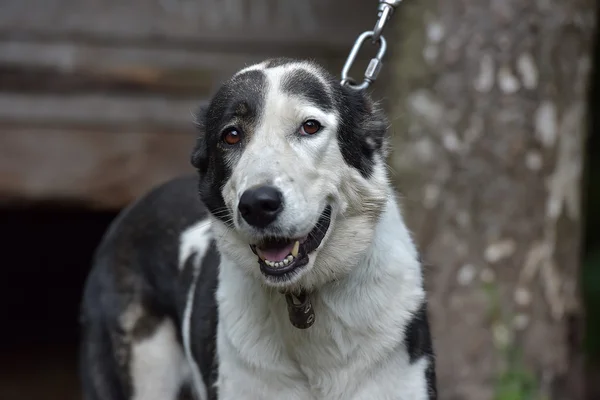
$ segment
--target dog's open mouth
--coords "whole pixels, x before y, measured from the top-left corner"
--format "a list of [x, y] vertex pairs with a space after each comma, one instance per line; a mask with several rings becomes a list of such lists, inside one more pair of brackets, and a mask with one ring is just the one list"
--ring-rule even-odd
[[258, 260], [262, 273], [269, 276], [281, 277], [307, 264], [309, 260], [309, 254], [319, 247], [326, 234], [330, 224], [331, 216], [331, 206], [327, 206], [313, 229], [307, 236], [300, 238], [267, 238], [259, 243], [250, 246], [252, 250], [259, 258]]

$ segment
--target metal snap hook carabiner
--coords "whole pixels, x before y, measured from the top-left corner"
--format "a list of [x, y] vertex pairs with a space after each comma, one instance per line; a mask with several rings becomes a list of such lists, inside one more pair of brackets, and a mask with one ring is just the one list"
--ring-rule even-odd
[[348, 57], [342, 70], [342, 85], [347, 85], [352, 88], [358, 90], [363, 90], [368, 88], [370, 84], [376, 80], [380, 72], [383, 63], [382, 61], [387, 49], [387, 43], [384, 37], [379, 35], [375, 43], [380, 45], [375, 58], [372, 58], [365, 71], [363, 83], [356, 85], [355, 82], [349, 75], [350, 70], [363, 43], [368, 39], [374, 38], [377, 32], [373, 31], [366, 31], [358, 37]]
[[[394, 11], [403, 0], [379, 0], [378, 15], [377, 23], [372, 31], [367, 31], [360, 35], [355, 42], [347, 59], [342, 70], [342, 77], [341, 84], [345, 85], [357, 90], [363, 90], [368, 88], [377, 78], [381, 70], [383, 63], [383, 58], [387, 49], [387, 43], [382, 33], [387, 22]], [[375, 58], [372, 58], [365, 72], [365, 78], [361, 84], [355, 84], [356, 81], [349, 76], [349, 72], [364, 41], [370, 38], [373, 44], [379, 44], [379, 49]]]

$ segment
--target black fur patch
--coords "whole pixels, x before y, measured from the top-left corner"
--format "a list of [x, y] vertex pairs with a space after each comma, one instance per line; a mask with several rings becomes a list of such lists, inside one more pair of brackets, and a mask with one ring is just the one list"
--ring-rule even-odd
[[367, 179], [372, 173], [375, 161], [374, 157], [377, 152], [385, 157], [385, 144], [387, 137], [387, 120], [381, 111], [373, 107], [371, 100], [363, 91], [359, 91], [338, 85], [336, 97], [340, 99], [340, 120], [341, 124], [338, 133], [338, 138], [340, 149], [345, 161], [356, 169]]
[[191, 384], [186, 384], [181, 387], [181, 388], [177, 396], [177, 400], [195, 400], [195, 398]]
[[102, 304], [99, 300], [104, 296], [105, 289], [102, 284], [103, 276], [107, 273], [96, 268], [91, 272], [85, 289], [84, 308], [81, 318], [81, 339], [79, 357], [80, 376], [84, 400], [102, 400], [106, 399], [127, 400], [131, 392], [131, 384], [128, 373], [124, 367], [129, 361], [129, 351], [119, 354], [112, 337], [116, 333], [111, 331], [115, 326], [114, 322], [109, 323], [106, 319]]
[[254, 70], [237, 75], [223, 85], [213, 98], [209, 106], [201, 111], [198, 116], [197, 123], [200, 133], [192, 154], [192, 163], [199, 171], [199, 190], [201, 198], [211, 213], [228, 225], [232, 227], [232, 215], [225, 205], [221, 192], [222, 188], [231, 175], [231, 166], [228, 161], [232, 159], [232, 153], [241, 151], [241, 146], [233, 147], [224, 146], [221, 140], [221, 135], [224, 128], [232, 125], [241, 130], [244, 137], [243, 142], [248, 141], [254, 130], [259, 115], [264, 106], [264, 98], [266, 90], [266, 78], [263, 72]]
[[293, 71], [292, 71], [285, 76], [282, 83], [282, 90], [287, 93], [305, 98], [311, 102], [317, 107], [325, 111], [331, 111], [333, 108], [333, 102], [327, 90], [319, 79], [315, 75], [304, 69], [298, 69]]
[[218, 365], [216, 362], [216, 344], [215, 340], [217, 331], [217, 307], [215, 295], [218, 282], [218, 274], [219, 254], [214, 241], [200, 263], [202, 264], [194, 293], [193, 307], [190, 322], [192, 352], [207, 388], [209, 400], [217, 397], [214, 386], [218, 371]]
[[426, 371], [426, 377], [429, 393], [429, 400], [433, 400], [437, 399], [437, 388], [435, 368], [435, 361], [427, 313], [427, 305], [425, 301], [419, 310], [413, 317], [406, 329], [404, 343], [410, 358], [411, 364], [424, 357], [428, 357], [428, 367]]

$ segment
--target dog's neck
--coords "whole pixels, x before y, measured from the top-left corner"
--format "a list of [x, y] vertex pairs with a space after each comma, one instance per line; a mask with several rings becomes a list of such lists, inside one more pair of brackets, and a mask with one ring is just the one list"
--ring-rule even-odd
[[[364, 317], [347, 323], [357, 326], [370, 323], [369, 317], [385, 313], [384, 309], [397, 307], [406, 308], [407, 314], [415, 311], [424, 298], [421, 271], [417, 251], [401, 215], [394, 196], [390, 196], [373, 233], [373, 239], [370, 245], [360, 258], [361, 262], [345, 276], [310, 292], [310, 299], [315, 309], [317, 323], [308, 329], [313, 330], [328, 323], [327, 318], [330, 313], [355, 314]], [[252, 312], [262, 315], [257, 319], [264, 318], [265, 312], [273, 312], [279, 320], [285, 320], [289, 328], [293, 329], [289, 321], [289, 314], [284, 295], [274, 289], [267, 288], [252, 276], [242, 274], [224, 255], [221, 268], [220, 298], [230, 306], [231, 296], [235, 293], [234, 298], [244, 294], [242, 304], [251, 298], [254, 306]], [[362, 296], [368, 296], [371, 301], [363, 301]], [[262, 312], [258, 312], [261, 304], [264, 308]], [[337, 303], [332, 309], [332, 302]], [[405, 313], [401, 313], [404, 321]], [[326, 313], [322, 308], [326, 306]]]
[[[340, 293], [347, 292], [348, 296], [353, 296], [362, 289], [370, 287], [376, 283], [378, 291], [387, 286], [392, 286], [399, 289], [407, 279], [411, 280], [410, 284], [418, 289], [422, 287], [419, 258], [416, 248], [401, 215], [399, 207], [394, 197], [390, 195], [373, 232], [373, 236], [370, 244], [363, 253], [358, 257], [359, 261], [346, 276], [337, 279], [312, 292], [311, 296], [327, 295], [333, 292]], [[352, 243], [348, 243], [348, 247], [352, 247]]]

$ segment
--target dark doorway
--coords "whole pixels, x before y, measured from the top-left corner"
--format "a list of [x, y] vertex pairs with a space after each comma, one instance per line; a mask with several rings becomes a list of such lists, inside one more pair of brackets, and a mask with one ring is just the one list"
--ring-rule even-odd
[[16, 209], [0, 209], [0, 227], [2, 247], [0, 286], [0, 302], [3, 312], [0, 333], [0, 399], [7, 400], [57, 399], [63, 400], [80, 399], [77, 372], [78, 322], [79, 304], [83, 286], [94, 250], [110, 222], [116, 216], [115, 212], [96, 212], [80, 208], [64, 207], [25, 207]]

